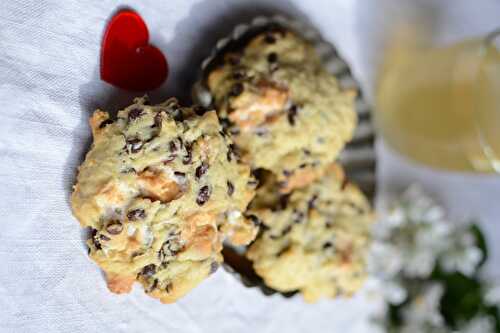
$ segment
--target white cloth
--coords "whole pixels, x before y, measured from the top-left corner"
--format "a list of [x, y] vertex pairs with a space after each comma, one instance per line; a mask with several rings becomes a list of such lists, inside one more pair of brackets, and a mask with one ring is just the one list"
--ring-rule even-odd
[[[132, 94], [121, 92], [99, 80], [99, 56], [102, 33], [107, 20], [121, 4], [139, 11], [149, 27], [152, 42], [166, 54], [171, 69], [167, 83], [151, 95], [155, 102], [174, 94], [185, 96], [199, 62], [213, 43], [236, 24], [258, 14], [282, 12], [306, 18], [318, 26], [326, 38], [336, 43], [366, 87], [370, 86], [382, 29], [399, 11], [398, 1], [299, 1], [200, 1], [186, 0], [116, 2], [109, 0], [58, 0], [32, 1], [2, 0], [0, 4], [0, 213], [2, 220], [0, 236], [0, 332], [7, 332], [203, 332], [299, 332], [313, 329], [336, 332], [373, 332], [369, 325], [368, 315], [379, 308], [379, 301], [362, 293], [350, 300], [325, 300], [313, 305], [305, 305], [300, 297], [286, 300], [279, 296], [265, 297], [257, 290], [246, 288], [221, 269], [177, 304], [164, 305], [148, 297], [138, 287], [129, 295], [116, 296], [108, 292], [98, 267], [88, 259], [80, 228], [71, 214], [68, 200], [77, 167], [89, 145], [90, 133], [87, 121], [91, 111], [99, 106], [112, 111], [131, 102]], [[408, 177], [421, 180], [430, 185], [445, 198], [451, 188], [450, 204], [483, 217], [492, 237], [500, 238], [495, 219], [499, 214], [500, 181], [491, 178], [472, 181], [475, 193], [468, 187], [466, 178], [441, 176], [403, 163], [382, 150], [380, 168], [381, 196], [391, 189], [393, 173], [399, 183], [408, 183]], [[451, 7], [451, 31], [481, 33], [491, 30], [500, 10], [498, 2], [460, 0]]]

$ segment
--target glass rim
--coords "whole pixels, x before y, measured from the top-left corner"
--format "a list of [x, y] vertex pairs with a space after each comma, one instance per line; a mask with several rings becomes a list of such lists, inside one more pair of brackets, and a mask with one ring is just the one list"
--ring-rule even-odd
[[[478, 137], [481, 148], [484, 155], [489, 162], [489, 167], [496, 172], [500, 174], [500, 163], [498, 162], [499, 158], [491, 146], [489, 141], [484, 133], [484, 129], [483, 125], [480, 121], [481, 113], [480, 108], [478, 115], [475, 119], [476, 124], [475, 124]], [[498, 28], [492, 31], [485, 36], [482, 43], [480, 49], [480, 62], [483, 61], [485, 56], [490, 52], [492, 47], [498, 48], [498, 52], [500, 52], [500, 26]], [[478, 93], [476, 90], [475, 96], [476, 100], [475, 104], [477, 105]], [[479, 72], [477, 77], [476, 75], [476, 85], [479, 78]]]

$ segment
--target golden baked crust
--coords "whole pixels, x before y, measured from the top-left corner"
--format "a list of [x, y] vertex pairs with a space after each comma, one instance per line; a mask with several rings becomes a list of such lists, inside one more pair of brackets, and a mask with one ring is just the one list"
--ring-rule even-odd
[[[239, 244], [246, 244], [255, 238], [256, 226], [241, 215], [254, 195], [253, 182], [249, 167], [239, 163], [232, 149], [232, 142], [222, 133], [216, 114], [212, 110], [197, 116], [194, 109], [180, 107], [175, 99], [170, 99], [163, 104], [152, 106], [145, 104], [145, 99], [136, 99], [134, 104], [119, 112], [115, 122], [111, 122], [106, 112], [96, 111], [90, 120], [94, 141], [79, 171], [71, 200], [73, 213], [83, 227], [91, 227], [92, 235], [88, 242], [91, 257], [105, 271], [109, 289], [116, 293], [129, 293], [135, 280], [140, 282], [148, 294], [168, 304], [181, 297], [216, 269], [221, 261], [221, 243], [225, 237]], [[235, 220], [234, 216], [239, 214], [241, 218]]]
[[324, 69], [312, 46], [291, 32], [284, 30], [272, 30], [258, 35], [239, 51], [225, 54], [223, 64], [207, 74], [207, 85], [214, 98], [214, 102], [219, 116], [233, 137], [234, 142], [241, 150], [243, 159], [255, 168], [263, 168], [276, 174], [283, 193], [305, 185], [322, 175], [317, 170], [334, 160], [344, 145], [352, 136], [356, 121], [356, 114], [354, 110], [355, 91], [342, 91], [336, 79]]
[[[369, 203], [357, 187], [345, 181], [342, 169], [336, 165], [332, 165], [324, 177], [304, 188], [295, 190], [291, 194], [285, 195], [270, 192], [272, 185], [259, 190], [251, 211], [260, 219], [263, 231], [249, 249], [246, 256], [253, 261], [254, 270], [264, 279], [266, 285], [283, 292], [299, 290], [307, 302], [313, 302], [322, 297], [335, 297], [339, 295], [349, 296], [360, 288], [366, 276], [365, 265], [365, 258], [369, 243], [370, 225], [374, 219]], [[258, 199], [265, 196], [265, 200]]]

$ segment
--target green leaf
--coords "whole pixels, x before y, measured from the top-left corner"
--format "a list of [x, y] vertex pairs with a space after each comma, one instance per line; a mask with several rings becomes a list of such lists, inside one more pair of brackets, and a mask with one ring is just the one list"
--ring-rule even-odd
[[488, 251], [486, 241], [484, 236], [478, 224], [476, 223], [475, 223], [471, 225], [470, 230], [473, 234], [475, 238], [476, 242], [476, 246], [481, 250], [483, 254], [483, 258], [482, 259], [478, 265], [478, 270], [485, 263], [488, 257]]
[[481, 285], [477, 279], [468, 277], [458, 272], [452, 273], [446, 273], [440, 272], [439, 278], [444, 284], [445, 290], [441, 300], [441, 312], [446, 321], [451, 327], [456, 328], [459, 323], [465, 321], [469, 321], [483, 309], [483, 305]]
[[401, 312], [402, 306], [395, 305], [389, 304], [387, 315], [389, 319], [389, 320], [392, 324], [393, 325], [398, 327], [401, 326], [402, 322]]

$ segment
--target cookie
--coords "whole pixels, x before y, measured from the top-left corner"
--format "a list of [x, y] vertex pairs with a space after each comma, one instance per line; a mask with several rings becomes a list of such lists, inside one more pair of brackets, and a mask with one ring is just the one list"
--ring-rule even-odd
[[222, 259], [220, 252], [224, 238], [237, 244], [246, 244], [256, 236], [257, 228], [253, 221], [242, 215], [254, 194], [255, 181], [250, 174], [249, 167], [239, 162], [230, 139], [222, 132], [216, 113], [197, 108], [181, 108], [174, 98], [162, 104], [150, 106], [145, 98], [135, 99], [133, 105], [119, 111], [116, 121], [111, 121], [108, 113], [97, 110], [90, 119], [94, 142], [79, 170], [71, 201], [73, 213], [83, 227], [91, 227], [91, 236], [88, 242], [90, 256], [105, 272], [109, 289], [116, 293], [128, 293], [136, 281], [142, 284], [146, 293], [166, 303], [175, 302], [217, 269]]
[[242, 47], [234, 48], [222, 55], [218, 65], [211, 66], [206, 75], [206, 83], [222, 123], [232, 135], [244, 161], [251, 164], [254, 169], [262, 168], [270, 171], [277, 175], [281, 192], [286, 193], [306, 185], [322, 175], [321, 171], [324, 166], [334, 160], [344, 145], [352, 136], [356, 122], [356, 114], [354, 108], [355, 90], [342, 90], [336, 78], [326, 71], [312, 46], [289, 30], [276, 28], [259, 34], [251, 38]]
[[[326, 175], [314, 183], [285, 195], [272, 191], [272, 187], [261, 189], [252, 205], [251, 211], [260, 221], [262, 231], [245, 255], [250, 259], [257, 274], [262, 277], [266, 285], [281, 292], [300, 291], [307, 302], [314, 302], [323, 297], [350, 296], [361, 287], [366, 276], [365, 257], [368, 250], [370, 235], [370, 226], [373, 220], [373, 215], [368, 201], [356, 186], [346, 181], [340, 166], [335, 165], [330, 167]], [[265, 194], [264, 201], [258, 198]]]

